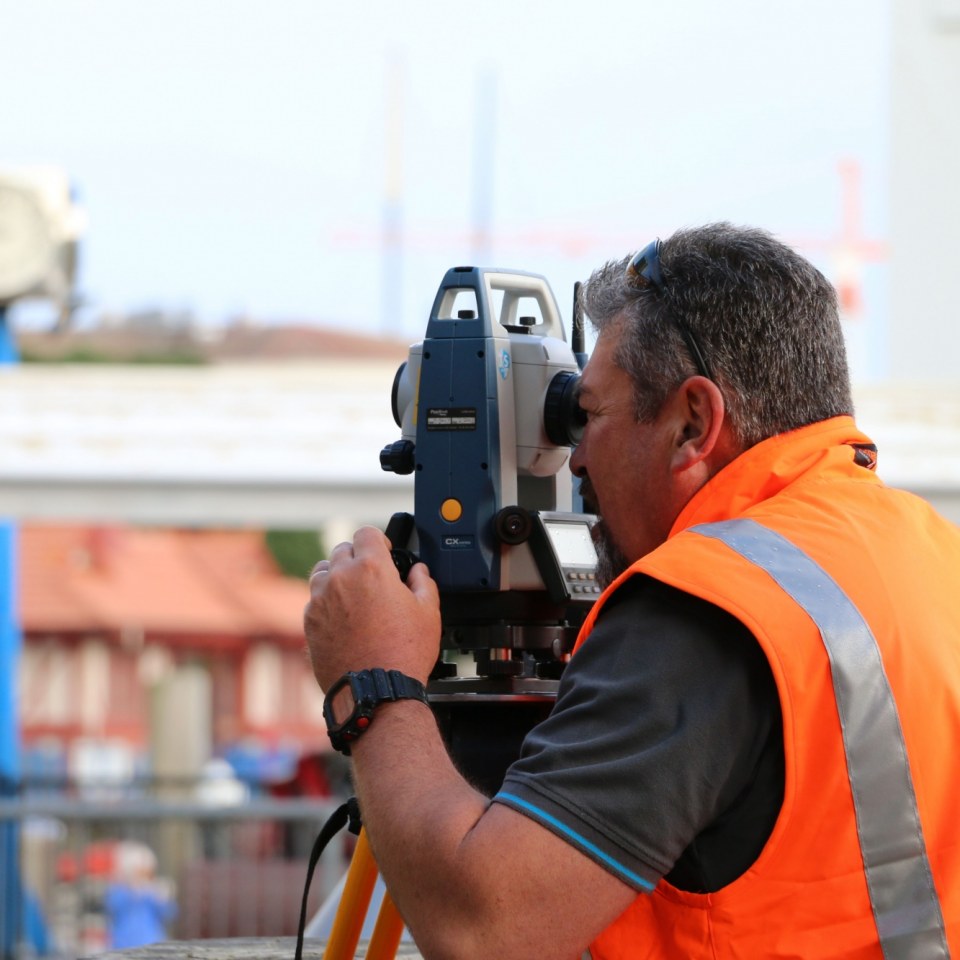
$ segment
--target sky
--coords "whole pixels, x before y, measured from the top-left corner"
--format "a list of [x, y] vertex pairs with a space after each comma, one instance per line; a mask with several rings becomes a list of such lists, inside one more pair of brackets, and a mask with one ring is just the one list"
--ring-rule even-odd
[[[859, 168], [864, 233], [882, 241], [888, 226], [890, 0], [674, 0], [668, 4], [607, 0], [570, 4], [491, 0], [468, 6], [429, 0], [370, 0], [355, 4], [325, 0], [4, 0], [0, 7], [0, 168], [51, 163], [67, 171], [87, 223], [81, 246], [79, 323], [106, 312], [186, 311], [210, 326], [241, 316], [269, 323], [308, 322], [415, 340], [422, 334], [433, 297], [447, 268], [468, 262], [545, 274], [567, 319], [573, 284], [596, 266], [681, 227], [722, 219], [764, 227], [799, 247], [830, 276], [838, 269], [830, 245], [840, 229], [843, 201], [839, 163], [850, 160]], [[864, 267], [865, 309], [883, 322], [885, 264]], [[386, 212], [394, 216], [402, 242], [383, 253]], [[471, 239], [485, 224], [489, 243]]]

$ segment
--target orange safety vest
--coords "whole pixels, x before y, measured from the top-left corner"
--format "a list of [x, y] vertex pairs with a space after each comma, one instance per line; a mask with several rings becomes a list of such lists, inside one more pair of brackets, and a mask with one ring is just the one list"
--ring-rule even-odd
[[714, 894], [691, 894], [662, 881], [651, 894], [643, 894], [590, 946], [593, 959], [708, 957], [717, 960], [868, 958], [939, 960], [960, 951], [960, 530], [912, 495], [886, 487], [869, 468], [869, 441], [846, 416], [765, 440], [730, 463], [695, 495], [679, 516], [666, 542], [637, 562], [605, 591], [586, 621], [577, 645], [587, 640], [600, 609], [619, 584], [634, 573], [644, 573], [723, 608], [743, 622], [760, 643], [772, 668], [783, 711], [786, 766], [784, 802], [772, 833], [756, 862], [738, 879]]

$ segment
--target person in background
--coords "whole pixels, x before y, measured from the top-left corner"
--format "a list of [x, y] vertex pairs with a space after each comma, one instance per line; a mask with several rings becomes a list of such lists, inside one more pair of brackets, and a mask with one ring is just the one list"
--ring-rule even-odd
[[115, 879], [105, 890], [104, 903], [108, 924], [110, 946], [114, 949], [132, 948], [162, 941], [167, 938], [167, 925], [177, 916], [177, 908], [168, 883], [156, 877], [157, 862], [155, 854], [145, 844], [125, 841], [118, 844], [115, 853], [114, 869]]

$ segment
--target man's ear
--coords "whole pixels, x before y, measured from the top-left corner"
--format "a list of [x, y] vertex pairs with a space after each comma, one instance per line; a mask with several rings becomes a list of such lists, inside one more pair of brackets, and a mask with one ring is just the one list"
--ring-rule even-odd
[[671, 464], [675, 472], [682, 472], [714, 458], [724, 444], [725, 405], [722, 393], [713, 381], [703, 376], [692, 376], [682, 383], [672, 398], [676, 425], [675, 446]]

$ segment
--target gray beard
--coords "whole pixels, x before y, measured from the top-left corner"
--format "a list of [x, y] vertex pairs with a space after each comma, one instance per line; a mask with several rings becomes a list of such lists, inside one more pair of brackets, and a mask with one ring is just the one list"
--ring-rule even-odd
[[591, 531], [591, 536], [594, 544], [598, 559], [596, 571], [597, 582], [602, 589], [606, 589], [614, 580], [630, 566], [630, 562], [620, 551], [616, 546], [604, 521], [598, 518]]

